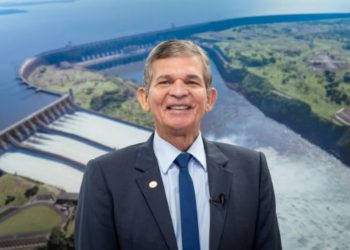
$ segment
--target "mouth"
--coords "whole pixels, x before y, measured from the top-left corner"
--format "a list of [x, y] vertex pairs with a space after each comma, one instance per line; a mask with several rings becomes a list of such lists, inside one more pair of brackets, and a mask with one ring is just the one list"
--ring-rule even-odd
[[167, 105], [167, 110], [175, 110], [179, 111], [186, 110], [190, 110], [192, 107], [188, 105], [169, 105], [168, 107]]

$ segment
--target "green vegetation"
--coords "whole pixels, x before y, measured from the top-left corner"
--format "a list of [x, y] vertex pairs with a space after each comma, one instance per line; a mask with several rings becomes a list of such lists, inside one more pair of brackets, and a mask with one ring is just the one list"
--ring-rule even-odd
[[37, 248], [34, 250], [73, 250], [75, 249], [74, 244], [74, 239], [73, 235], [72, 235], [68, 237], [59, 229], [61, 228], [55, 227], [52, 231], [48, 242], [46, 246]]
[[84, 108], [100, 112], [106, 115], [122, 119], [130, 122], [149, 127], [153, 127], [153, 121], [151, 115], [148, 113], [143, 112], [136, 99], [137, 86], [134, 82], [123, 79], [119, 77], [115, 77], [111, 78], [99, 73], [85, 70], [72, 68], [68, 69], [62, 69], [52, 66], [41, 66], [34, 71], [29, 78], [29, 81], [42, 88], [51, 91], [62, 93], [67, 93], [71, 88], [73, 91], [75, 100], [78, 105]]
[[253, 104], [268, 116], [285, 124], [312, 142], [338, 157], [345, 163], [350, 165], [350, 127], [344, 124], [336, 118], [336, 112], [341, 109], [350, 110], [350, 19], [335, 19], [333, 20], [311, 21], [306, 22], [251, 25], [236, 27], [220, 32], [209, 32], [196, 35], [197, 39], [208, 49], [210, 55], [216, 63], [218, 69], [229, 87], [240, 92]]
[[21, 177], [8, 174], [4, 174], [6, 175], [0, 176], [0, 211], [1, 211], [10, 206], [19, 206], [24, 204], [31, 198], [31, 194], [34, 195], [33, 191], [37, 191], [34, 193], [41, 193], [52, 192], [58, 194], [59, 190], [56, 188], [51, 187], [45, 184], [41, 184], [37, 182]]
[[74, 213], [69, 219], [68, 224], [66, 224], [65, 231], [65, 235], [68, 237], [72, 236], [74, 234], [75, 218], [75, 211]]
[[25, 206], [11, 217], [4, 220], [0, 223], [0, 236], [28, 233], [34, 233], [48, 231], [52, 230], [52, 234], [46, 247], [39, 247], [38, 249], [74, 249], [74, 241], [73, 237], [75, 213], [76, 207], [74, 206], [69, 207], [70, 215], [67, 221], [61, 230], [62, 219], [58, 212], [50, 205], [43, 204], [29, 205], [27, 208], [25, 204], [38, 194], [43, 193], [50, 193], [56, 196], [62, 191], [51, 186], [34, 181], [28, 178], [21, 177], [14, 175], [6, 174], [0, 177], [0, 212], [4, 211], [8, 208], [16, 206]]
[[74, 233], [75, 219], [76, 215], [76, 211], [77, 207], [75, 206], [71, 206], [70, 209], [70, 215], [63, 228], [62, 228], [64, 233], [67, 238], [72, 237]]
[[13, 216], [7, 219], [0, 224], [0, 236], [19, 234], [26, 233], [33, 233], [37, 232], [48, 231], [61, 224], [61, 218], [55, 210], [46, 205], [34, 205], [23, 209]]
[[[240, 26], [220, 32], [209, 32], [197, 35], [202, 42], [216, 50], [227, 61], [226, 70], [238, 78], [229, 78], [244, 85], [243, 88], [252, 90], [254, 84], [258, 93], [263, 93], [261, 89], [268, 88], [271, 93], [277, 94], [288, 99], [292, 98], [305, 104], [311, 108], [312, 113], [323, 119], [339, 125], [338, 121], [334, 119], [334, 113], [344, 106], [350, 109], [350, 52], [349, 48], [350, 40], [350, 19], [338, 19], [334, 20], [315, 21], [296, 23], [284, 23]], [[256, 81], [257, 77], [262, 80]]]

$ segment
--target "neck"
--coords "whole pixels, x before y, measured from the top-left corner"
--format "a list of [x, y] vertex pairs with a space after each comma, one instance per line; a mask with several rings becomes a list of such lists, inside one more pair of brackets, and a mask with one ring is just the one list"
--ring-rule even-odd
[[185, 134], [187, 133], [178, 133], [170, 132], [164, 133], [163, 131], [157, 130], [158, 135], [163, 139], [171, 144], [183, 152], [187, 151], [191, 146], [193, 143], [197, 138], [199, 134], [199, 130], [195, 133]]

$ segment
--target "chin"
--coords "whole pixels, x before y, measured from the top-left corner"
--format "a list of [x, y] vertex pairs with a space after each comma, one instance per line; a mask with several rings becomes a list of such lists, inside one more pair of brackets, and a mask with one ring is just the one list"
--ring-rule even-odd
[[171, 131], [175, 132], [176, 134], [180, 134], [184, 135], [189, 134], [194, 132], [195, 130], [193, 125], [187, 125], [183, 123], [179, 123], [181, 124], [173, 124], [168, 126], [168, 129]]

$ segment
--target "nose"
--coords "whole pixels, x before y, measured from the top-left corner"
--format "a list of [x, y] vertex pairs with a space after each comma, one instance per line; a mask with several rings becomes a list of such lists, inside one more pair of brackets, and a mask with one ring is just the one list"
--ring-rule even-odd
[[181, 98], [187, 95], [188, 93], [188, 89], [184, 81], [180, 79], [177, 79], [171, 86], [170, 91], [170, 95], [175, 97], [177, 98]]

